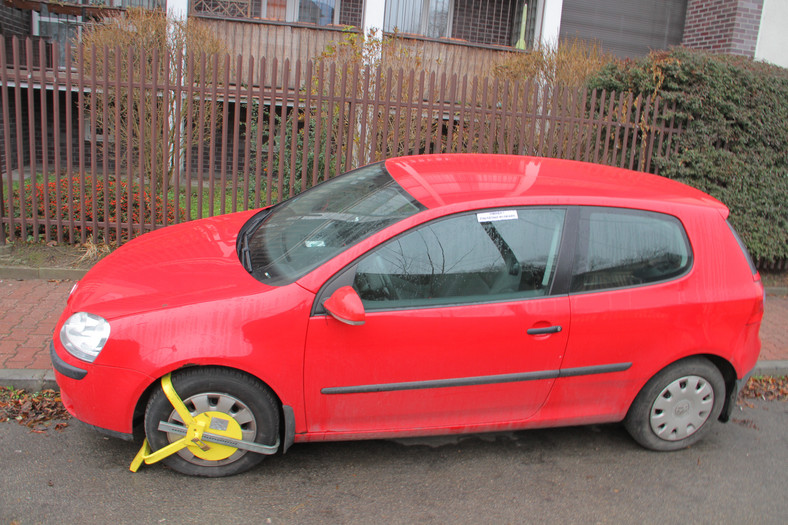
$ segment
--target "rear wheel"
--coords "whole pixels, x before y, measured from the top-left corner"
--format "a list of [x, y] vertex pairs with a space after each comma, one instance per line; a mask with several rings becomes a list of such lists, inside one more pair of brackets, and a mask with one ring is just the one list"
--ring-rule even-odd
[[674, 363], [657, 374], [645, 385], [631, 406], [624, 423], [627, 430], [638, 443], [647, 448], [658, 451], [671, 451], [685, 448], [695, 443], [708, 433], [714, 421], [718, 419], [724, 403], [725, 395], [725, 382], [719, 370], [707, 360], [702, 358], [693, 358]]
[[[279, 417], [278, 406], [270, 390], [253, 378], [235, 370], [211, 367], [187, 369], [172, 375], [173, 387], [189, 412], [193, 417], [202, 414], [209, 418], [212, 413], [229, 417], [223, 434], [233, 438], [272, 446], [276, 442], [279, 431]], [[208, 477], [219, 477], [241, 473], [256, 465], [263, 459], [263, 455], [224, 445], [211, 445], [210, 450], [206, 452], [196, 445], [189, 446], [162, 460], [169, 467], [184, 474]], [[149, 400], [145, 416], [145, 431], [150, 447], [154, 451], [182, 438], [181, 434], [167, 433], [158, 430], [160, 420], [173, 424], [184, 425], [183, 420], [159, 386]]]

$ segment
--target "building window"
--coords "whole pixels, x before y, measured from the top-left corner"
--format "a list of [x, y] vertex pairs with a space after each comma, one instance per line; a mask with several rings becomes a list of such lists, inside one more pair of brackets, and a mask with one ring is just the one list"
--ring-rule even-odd
[[449, 37], [475, 43], [489, 45], [509, 46], [525, 49], [532, 45], [535, 26], [538, 0], [386, 0], [384, 16], [384, 31], [415, 34], [433, 38]]

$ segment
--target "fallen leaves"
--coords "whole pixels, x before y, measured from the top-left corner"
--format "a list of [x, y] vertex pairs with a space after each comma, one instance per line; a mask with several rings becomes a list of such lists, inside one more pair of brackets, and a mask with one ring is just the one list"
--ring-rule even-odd
[[0, 386], [0, 423], [13, 420], [30, 428], [32, 432], [41, 433], [47, 430], [51, 421], [58, 420], [54, 427], [57, 431], [66, 427], [69, 424], [63, 421], [71, 417], [64, 407], [59, 393], [53, 390], [46, 390], [34, 393], [28, 393], [24, 390], [19, 390]]
[[739, 394], [739, 401], [746, 399], [760, 399], [769, 401], [773, 400], [782, 401], [788, 401], [788, 376], [777, 377], [767, 376], [752, 377]]

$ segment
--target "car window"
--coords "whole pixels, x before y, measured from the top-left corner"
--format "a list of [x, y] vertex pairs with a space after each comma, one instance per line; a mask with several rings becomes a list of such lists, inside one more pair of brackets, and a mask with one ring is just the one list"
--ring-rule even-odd
[[570, 290], [577, 292], [626, 287], [661, 281], [679, 276], [689, 269], [691, 262], [691, 254], [688, 240], [681, 224], [676, 218], [659, 213], [605, 208], [586, 208], [581, 215]]
[[458, 215], [428, 223], [397, 237], [365, 256], [358, 264], [353, 284], [367, 309], [407, 307], [500, 300], [522, 297], [547, 295], [552, 283], [563, 229], [565, 210], [537, 208], [533, 209], [508, 209]]
[[276, 285], [289, 284], [349, 247], [392, 224], [425, 209], [422, 205], [400, 187], [387, 171], [383, 162], [361, 168], [325, 182], [278, 205], [249, 233], [244, 233], [245, 243], [241, 242], [241, 255], [248, 253], [246, 267], [254, 277], [267, 284]]

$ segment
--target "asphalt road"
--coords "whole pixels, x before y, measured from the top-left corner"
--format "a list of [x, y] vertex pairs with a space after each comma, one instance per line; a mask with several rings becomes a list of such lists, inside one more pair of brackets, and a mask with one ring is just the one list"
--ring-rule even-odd
[[295, 445], [286, 455], [268, 458], [251, 472], [231, 478], [205, 479], [183, 477], [159, 465], [143, 466], [135, 475], [126, 470], [138, 446], [103, 436], [73, 420], [65, 430], [37, 434], [16, 423], [0, 423], [0, 524], [213, 523], [669, 523], [787, 523], [788, 511], [788, 402], [758, 402], [735, 413], [733, 423], [718, 424], [706, 440], [690, 449], [674, 453], [653, 453], [640, 448], [617, 425], [506, 433], [449, 439], [355, 442]]

